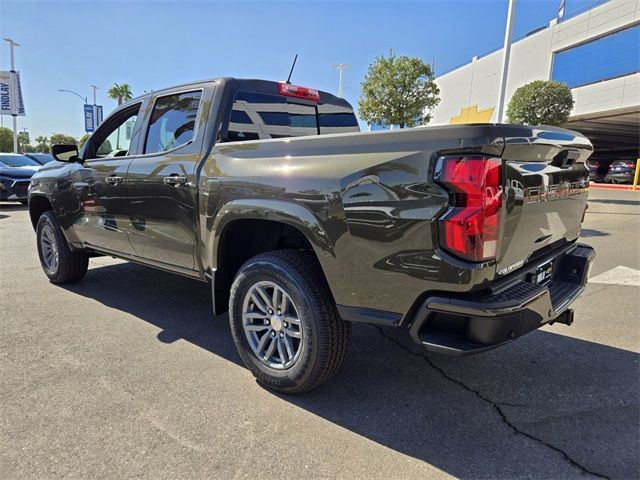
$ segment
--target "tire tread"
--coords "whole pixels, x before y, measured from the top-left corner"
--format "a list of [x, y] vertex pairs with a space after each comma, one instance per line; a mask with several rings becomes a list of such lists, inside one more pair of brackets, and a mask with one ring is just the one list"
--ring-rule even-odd
[[[319, 330], [325, 333], [324, 337], [316, 345], [318, 349], [316, 363], [307, 367], [314, 369], [304, 382], [293, 387], [284, 389], [269, 384], [268, 377], [261, 375], [262, 371], [249, 367], [252, 371], [262, 382], [271, 387], [290, 394], [297, 394], [309, 391], [319, 386], [333, 376], [343, 363], [346, 356], [351, 337], [351, 324], [340, 318], [333, 297], [317, 259], [313, 253], [297, 250], [277, 250], [257, 255], [249, 260], [240, 268], [239, 273], [248, 267], [257, 263], [275, 264], [284, 269], [298, 281], [309, 298], [310, 307], [316, 311], [318, 321], [322, 324]], [[233, 302], [238, 286], [237, 282], [233, 283], [230, 299], [230, 316], [233, 316]]]
[[[43, 268], [47, 276], [51, 282], [56, 284], [73, 283], [82, 279], [86, 274], [88, 269], [89, 257], [87, 253], [83, 252], [72, 252], [64, 236], [55, 215], [52, 211], [47, 211], [42, 214], [38, 221], [36, 229], [37, 233], [38, 251]], [[40, 250], [40, 233], [46, 222], [52, 226], [56, 242], [58, 243], [59, 256], [58, 269], [54, 274], [50, 274], [44, 267], [44, 263], [42, 260], [42, 254]]]

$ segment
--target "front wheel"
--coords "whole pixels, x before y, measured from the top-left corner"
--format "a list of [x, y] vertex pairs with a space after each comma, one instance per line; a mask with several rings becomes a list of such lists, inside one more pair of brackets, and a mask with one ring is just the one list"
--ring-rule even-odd
[[84, 277], [87, 271], [89, 258], [87, 253], [81, 252], [72, 252], [64, 236], [56, 218], [53, 212], [49, 211], [42, 214], [38, 221], [36, 231], [38, 252], [42, 269], [52, 283], [69, 283], [78, 281]]
[[351, 335], [351, 325], [340, 318], [327, 284], [316, 258], [310, 253], [292, 250], [282, 250], [259, 255], [246, 262], [240, 269], [232, 285], [229, 308], [230, 325], [235, 344], [244, 363], [260, 383], [272, 389], [291, 394], [301, 393], [314, 389], [335, 373], [344, 360]]

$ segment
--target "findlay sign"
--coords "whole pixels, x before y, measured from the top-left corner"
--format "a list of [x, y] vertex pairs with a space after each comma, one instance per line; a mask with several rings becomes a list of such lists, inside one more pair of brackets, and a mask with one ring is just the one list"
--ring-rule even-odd
[[23, 101], [19, 72], [1, 71], [0, 74], [0, 115], [11, 115], [24, 116], [26, 115]]

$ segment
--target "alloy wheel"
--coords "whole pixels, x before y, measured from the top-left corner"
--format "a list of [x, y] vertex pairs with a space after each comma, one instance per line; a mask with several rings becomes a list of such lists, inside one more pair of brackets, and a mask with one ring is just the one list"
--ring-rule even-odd
[[242, 322], [244, 333], [253, 352], [260, 361], [271, 368], [282, 370], [292, 367], [298, 359], [302, 349], [304, 332], [297, 308], [288, 293], [280, 286], [273, 282], [267, 281], [261, 281], [252, 285], [248, 290], [244, 299], [242, 313]]

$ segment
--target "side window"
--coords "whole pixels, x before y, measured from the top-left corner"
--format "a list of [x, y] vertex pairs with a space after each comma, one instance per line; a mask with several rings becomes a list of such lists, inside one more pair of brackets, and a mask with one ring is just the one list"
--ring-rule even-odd
[[276, 138], [297, 136], [318, 135], [317, 111], [315, 105], [300, 104], [289, 101], [285, 96], [254, 92], [241, 92], [236, 93], [231, 113], [226, 141], [237, 141]]
[[102, 158], [128, 156], [134, 128], [137, 118], [139, 109], [139, 105], [124, 112], [112, 122], [100, 129], [95, 133], [92, 148], [92, 153], [89, 158]]
[[154, 106], [149, 124], [145, 146], [145, 153], [154, 153], [166, 151], [186, 143], [194, 138], [195, 122], [202, 93], [197, 91], [164, 96], [157, 99]]

